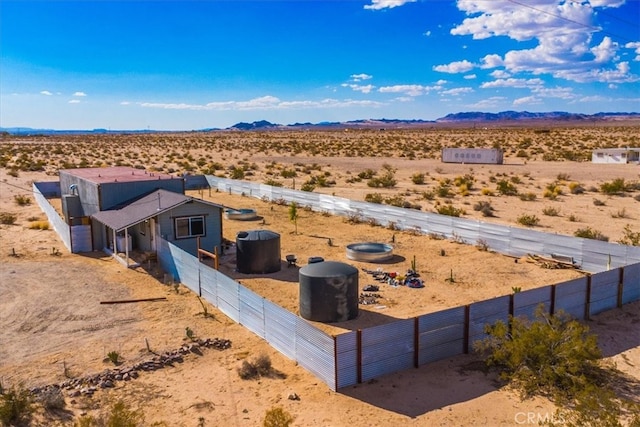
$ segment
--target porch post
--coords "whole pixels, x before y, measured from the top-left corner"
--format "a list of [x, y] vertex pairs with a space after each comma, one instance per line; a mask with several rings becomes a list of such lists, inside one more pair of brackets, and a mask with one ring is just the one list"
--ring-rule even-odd
[[127, 269], [129, 266], [129, 249], [128, 251], [129, 241], [128, 228], [129, 227], [125, 228], [124, 245], [125, 243], [125, 258]]

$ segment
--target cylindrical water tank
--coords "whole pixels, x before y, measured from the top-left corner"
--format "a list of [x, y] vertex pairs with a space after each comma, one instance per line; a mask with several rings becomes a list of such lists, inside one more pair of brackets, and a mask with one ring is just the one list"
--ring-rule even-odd
[[239, 231], [236, 236], [236, 244], [237, 270], [242, 273], [249, 274], [265, 274], [280, 271], [281, 267], [280, 238], [280, 234], [267, 230]]
[[299, 305], [301, 317], [309, 320], [328, 323], [346, 321], [358, 317], [358, 270], [350, 265], [333, 261], [326, 261], [306, 265], [299, 270]]

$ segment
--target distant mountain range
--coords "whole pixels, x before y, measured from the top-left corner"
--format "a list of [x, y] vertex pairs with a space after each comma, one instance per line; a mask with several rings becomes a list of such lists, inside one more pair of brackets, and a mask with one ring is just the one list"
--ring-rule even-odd
[[[366, 119], [341, 122], [297, 123], [285, 125], [272, 123], [266, 120], [256, 121], [251, 123], [241, 122], [227, 128], [210, 128], [195, 130], [197, 132], [204, 132], [228, 130], [243, 131], [293, 129], [337, 129], [360, 128], [366, 129], [411, 128], [451, 124], [480, 123], [491, 123], [496, 124], [502, 122], [511, 124], [533, 122], [543, 123], [552, 122], [569, 122], [604, 121], [634, 119], [640, 119], [640, 113], [634, 112], [602, 112], [594, 114], [584, 114], [564, 112], [546, 112], [536, 113], [524, 111], [504, 111], [497, 113], [475, 112], [462, 112], [449, 114], [436, 120], [408, 119]], [[69, 130], [37, 129], [24, 127], [0, 128], [0, 132], [19, 135], [83, 134], [136, 134], [166, 132], [147, 129], [131, 130], [110, 130], [104, 129], [82, 130]]]

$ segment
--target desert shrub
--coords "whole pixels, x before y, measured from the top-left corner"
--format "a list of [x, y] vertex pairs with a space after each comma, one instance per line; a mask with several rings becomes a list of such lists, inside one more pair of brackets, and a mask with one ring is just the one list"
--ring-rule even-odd
[[17, 195], [13, 197], [15, 202], [18, 206], [27, 206], [31, 204], [31, 202], [32, 202], [30, 197], [23, 195]]
[[531, 227], [535, 226], [539, 224], [539, 219], [536, 215], [524, 214], [517, 218], [517, 222], [522, 225], [526, 226]]
[[436, 193], [439, 197], [444, 198], [448, 198], [453, 196], [453, 194], [449, 186], [441, 183], [441, 185], [436, 189]]
[[40, 230], [48, 230], [49, 228], [49, 222], [47, 221], [35, 221], [30, 223], [29, 228], [29, 229]]
[[559, 216], [560, 212], [561, 211], [557, 208], [552, 206], [548, 206], [548, 207], [543, 208], [542, 213], [547, 216]]
[[435, 208], [438, 214], [451, 216], [456, 217], [460, 217], [460, 216], [465, 214], [465, 213], [464, 209], [454, 207], [453, 205], [447, 204], [443, 204], [445, 205], [436, 206]]
[[37, 399], [42, 405], [46, 410], [60, 410], [64, 408], [66, 404], [65, 401], [64, 396], [60, 388], [56, 387], [51, 387], [45, 389], [38, 397]]
[[406, 202], [404, 198], [400, 195], [395, 195], [385, 198], [384, 199], [384, 203], [385, 203], [392, 206], [399, 207], [409, 207], [405, 205], [410, 202]]
[[571, 222], [578, 222], [579, 220], [579, 218], [574, 214], [572, 214], [567, 217], [567, 219]]
[[433, 191], [423, 191], [421, 194], [422, 198], [426, 200], [434, 200], [435, 196], [435, 192]]
[[574, 232], [575, 237], [585, 238], [603, 241], [609, 241], [609, 237], [605, 236], [599, 231], [595, 230], [590, 227], [584, 227], [586, 228], [579, 229]]
[[566, 173], [559, 173], [556, 178], [558, 182], [559, 181], [569, 181], [570, 179], [570, 175]]
[[230, 171], [231, 175], [230, 176], [231, 179], [244, 179], [245, 175], [245, 171], [241, 168], [235, 166], [234, 165]]
[[11, 168], [7, 173], [8, 175], [13, 177], [16, 178], [19, 176], [19, 173], [17, 169], [13, 168]]
[[628, 223], [623, 230], [623, 236], [618, 242], [625, 245], [636, 246], [640, 246], [640, 231], [633, 231]]
[[281, 407], [275, 407], [270, 409], [266, 412], [265, 417], [263, 423], [263, 427], [289, 427], [294, 420], [291, 414], [290, 414]]
[[375, 188], [393, 188], [397, 184], [397, 180], [395, 178], [395, 172], [391, 169], [387, 169], [383, 175], [370, 178], [367, 182], [367, 186]]
[[600, 191], [605, 194], [610, 195], [618, 195], [623, 193], [627, 188], [624, 178], [617, 178], [610, 182], [605, 182], [600, 185]]
[[605, 206], [606, 204], [605, 202], [598, 199], [594, 199], [593, 202], [594, 205], [597, 206]]
[[362, 171], [357, 175], [360, 180], [368, 179], [366, 180], [368, 180], [372, 178], [376, 175], [376, 172], [374, 170], [370, 169], [365, 169], [367, 170]]
[[487, 196], [493, 196], [494, 194], [494, 192], [490, 189], [485, 187], [481, 189], [481, 194]]
[[0, 224], [9, 225], [14, 225], [17, 219], [17, 215], [12, 213], [6, 212], [0, 212]]
[[246, 360], [243, 360], [241, 365], [237, 371], [240, 377], [245, 380], [252, 379], [259, 377], [257, 369], [253, 364]]
[[529, 155], [525, 150], [521, 149], [517, 151], [516, 156], [516, 157], [520, 158], [524, 158], [528, 159], [529, 157]]
[[475, 246], [481, 251], [488, 251], [489, 249], [489, 245], [487, 241], [483, 239], [478, 239]]
[[383, 194], [378, 193], [369, 193], [365, 195], [365, 201], [371, 203], [383, 204], [384, 199], [382, 195]]
[[261, 354], [254, 360], [253, 364], [256, 369], [258, 374], [262, 376], [267, 376], [271, 373], [272, 369], [272, 363], [269, 356], [265, 354]]
[[300, 189], [302, 191], [309, 192], [313, 192], [316, 186], [308, 181], [304, 183], [303, 183]]
[[30, 392], [26, 389], [15, 386], [9, 389], [3, 389], [0, 395], [0, 421], [3, 426], [28, 425], [32, 414], [34, 410], [33, 403], [33, 398]]
[[525, 193], [521, 193], [519, 196], [520, 200], [525, 201], [534, 201], [537, 197], [535, 193], [531, 192], [527, 192]]
[[572, 194], [582, 194], [586, 191], [585, 190], [580, 183], [576, 182], [571, 182], [569, 185], [569, 189]]
[[264, 181], [264, 184], [267, 185], [275, 187], [282, 187], [283, 185], [282, 183], [276, 180], [269, 178]]
[[616, 212], [611, 213], [611, 217], [614, 218], [629, 218], [629, 216], [626, 211], [626, 208], [622, 208]]
[[283, 178], [293, 178], [297, 176], [295, 169], [283, 169], [280, 174]]
[[634, 200], [638, 201], [639, 203], [640, 201], [640, 194], [635, 196], [634, 195]]
[[506, 325], [502, 320], [485, 327], [487, 338], [476, 343], [475, 350], [486, 356], [486, 364], [499, 370], [501, 379], [516, 388], [524, 398], [540, 395], [550, 398], [560, 407], [558, 420], [574, 420], [576, 426], [619, 426], [618, 418], [624, 413], [625, 407], [637, 410], [637, 403], [616, 396], [613, 386], [625, 382], [618, 370], [600, 361], [601, 353], [597, 344], [597, 337], [589, 332], [589, 328], [561, 311], [553, 315], [546, 313], [542, 304], [537, 308], [534, 319], [511, 317]]
[[498, 192], [499, 193], [503, 195], [517, 195], [518, 191], [517, 192], [517, 187], [511, 182], [507, 180], [503, 179], [496, 183], [496, 188]]
[[111, 351], [107, 353], [107, 356], [108, 360], [117, 365], [120, 361], [120, 356], [119, 352], [115, 351]]
[[425, 182], [425, 174], [423, 173], [414, 173], [411, 178], [412, 182], [417, 185], [423, 185]]
[[484, 217], [493, 217], [494, 215], [494, 209], [489, 201], [479, 201], [473, 205], [473, 210], [481, 212]]
[[554, 182], [547, 185], [543, 193], [543, 197], [548, 198], [552, 200], [555, 200], [558, 196], [563, 194], [562, 188], [561, 187], [558, 182]]

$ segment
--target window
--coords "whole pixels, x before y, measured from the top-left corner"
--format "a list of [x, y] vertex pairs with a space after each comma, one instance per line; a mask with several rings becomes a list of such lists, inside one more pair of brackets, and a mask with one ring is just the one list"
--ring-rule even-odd
[[200, 236], [205, 236], [205, 225], [204, 216], [196, 216], [192, 217], [184, 217], [175, 219], [175, 235], [176, 239], [188, 238]]

